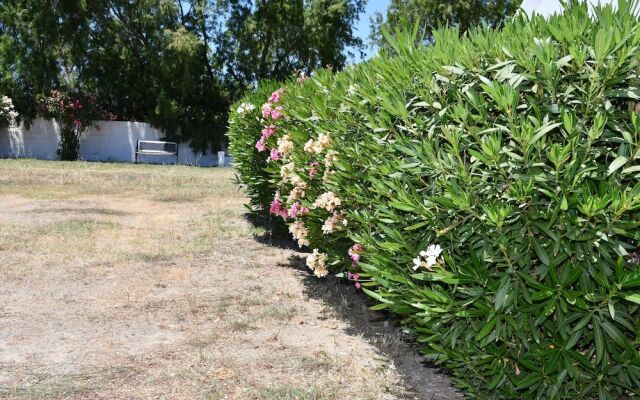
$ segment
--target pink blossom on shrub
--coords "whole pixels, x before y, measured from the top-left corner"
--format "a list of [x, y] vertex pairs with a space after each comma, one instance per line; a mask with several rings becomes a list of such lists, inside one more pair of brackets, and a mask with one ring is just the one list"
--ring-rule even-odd
[[319, 164], [318, 162], [314, 162], [310, 164], [312, 166], [309, 172], [309, 177], [314, 178], [316, 175], [318, 171]]
[[265, 118], [265, 119], [270, 117], [273, 110], [269, 104], [264, 104], [262, 107], [262, 117]]
[[293, 218], [296, 218], [303, 215], [307, 214], [309, 212], [309, 208], [305, 207], [303, 207], [299, 202], [295, 202], [291, 207], [289, 211], [289, 215]]
[[269, 125], [271, 126], [265, 127], [262, 131], [262, 133], [263, 137], [267, 137], [267, 138], [275, 134], [276, 132], [276, 127], [273, 125]]
[[360, 275], [356, 273], [353, 273], [349, 271], [347, 273], [347, 277], [349, 280], [356, 281], [354, 285], [357, 288], [355, 289], [359, 289], [363, 286], [362, 285], [361, 283], [357, 281], [360, 277]]
[[269, 159], [275, 161], [279, 160], [280, 158], [280, 152], [276, 149], [272, 149], [270, 152], [270, 154]]
[[360, 261], [361, 257], [360, 253], [363, 251], [363, 247], [359, 244], [354, 244], [348, 251], [348, 253], [351, 258], [353, 267], [357, 267]]
[[282, 116], [283, 107], [281, 106], [279, 106], [277, 107], [271, 111], [271, 117], [273, 120], [277, 120], [281, 118]]
[[288, 217], [288, 213], [287, 209], [283, 206], [283, 204], [281, 200], [277, 198], [276, 198], [271, 202], [270, 209], [270, 213], [276, 215], [283, 217], [281, 218], [286, 218]]
[[264, 141], [264, 137], [263, 137], [257, 141], [255, 146], [256, 148], [259, 152], [263, 152], [266, 151], [266, 147]]
[[272, 93], [268, 101], [272, 104], [280, 102], [282, 93], [283, 93], [284, 89], [285, 88], [281, 88]]

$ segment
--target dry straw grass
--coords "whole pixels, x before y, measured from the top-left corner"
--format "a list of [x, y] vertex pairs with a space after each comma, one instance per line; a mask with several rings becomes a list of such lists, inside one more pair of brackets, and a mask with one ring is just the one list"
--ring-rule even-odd
[[251, 236], [261, 232], [244, 219], [244, 197], [232, 184], [233, 170], [164, 166], [50, 162], [26, 160], [0, 160], [0, 310], [0, 397], [10, 399], [375, 399], [414, 398], [403, 392], [400, 375], [389, 361], [358, 335], [347, 333], [347, 323], [328, 311], [321, 301], [305, 296], [302, 272], [279, 266], [297, 253], [261, 244]]

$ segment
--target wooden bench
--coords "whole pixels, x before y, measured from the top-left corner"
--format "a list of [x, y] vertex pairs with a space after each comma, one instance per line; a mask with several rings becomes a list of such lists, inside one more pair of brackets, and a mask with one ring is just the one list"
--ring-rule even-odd
[[175, 142], [158, 141], [144, 140], [137, 140], [135, 155], [135, 162], [138, 163], [139, 155], [160, 156], [176, 156], [176, 164], [178, 164], [179, 156], [179, 144]]

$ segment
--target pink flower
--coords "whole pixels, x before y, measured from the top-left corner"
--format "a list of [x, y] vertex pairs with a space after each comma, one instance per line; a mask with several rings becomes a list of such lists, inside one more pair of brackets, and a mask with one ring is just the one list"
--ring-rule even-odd
[[348, 253], [351, 257], [352, 256], [355, 254], [361, 253], [363, 250], [363, 249], [362, 245], [358, 244], [354, 244], [348, 251]]
[[275, 161], [279, 160], [280, 158], [280, 152], [276, 149], [272, 149], [270, 152], [270, 154], [269, 159]]
[[319, 162], [313, 162], [311, 165], [312, 167], [309, 172], [309, 176], [310, 178], [314, 178], [316, 175], [318, 171]]
[[307, 214], [309, 212], [309, 208], [305, 207], [303, 207], [299, 202], [295, 202], [291, 207], [289, 211], [289, 215], [293, 218], [296, 218], [303, 215]]
[[283, 107], [281, 106], [279, 106], [272, 110], [271, 111], [271, 118], [275, 120], [280, 119], [282, 116]]
[[262, 117], [264, 118], [268, 118], [271, 116], [273, 109], [268, 104], [264, 104], [262, 108]]
[[266, 151], [266, 147], [264, 141], [264, 137], [263, 137], [257, 141], [255, 146], [256, 148], [259, 152], [263, 152]]
[[357, 267], [360, 261], [361, 257], [360, 253], [363, 251], [363, 247], [359, 244], [354, 244], [348, 251], [348, 253], [351, 258], [353, 267]]
[[360, 261], [360, 254], [355, 254], [351, 256], [351, 265], [355, 266], [353, 267], [357, 266]]
[[356, 282], [355, 285], [356, 289], [361, 289], [362, 285], [360, 282]]
[[276, 215], [281, 216], [281, 217], [286, 219], [288, 217], [288, 213], [286, 209], [283, 205], [282, 201], [276, 198], [272, 202], [270, 206], [270, 213]]
[[264, 137], [269, 137], [275, 134], [276, 132], [276, 127], [273, 125], [269, 125], [271, 126], [265, 127], [262, 131], [263, 138]]
[[273, 104], [279, 102], [281, 99], [281, 94], [283, 93], [284, 89], [285, 88], [281, 88], [272, 93], [268, 101]]
[[360, 278], [359, 274], [355, 273], [350, 273], [352, 272], [348, 271], [347, 276], [349, 280], [356, 280]]
[[75, 121], [74, 119], [74, 125], [76, 126], [80, 126], [81, 124], [81, 122], [80, 121], [76, 119]]

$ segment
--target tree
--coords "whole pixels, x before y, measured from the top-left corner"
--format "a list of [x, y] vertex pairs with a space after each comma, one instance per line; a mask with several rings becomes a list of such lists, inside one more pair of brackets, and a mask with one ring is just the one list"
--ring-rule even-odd
[[265, 78], [285, 79], [298, 71], [309, 72], [313, 69], [330, 65], [337, 70], [346, 65], [347, 49], [360, 46], [361, 42], [350, 28], [363, 10], [364, 0], [0, 0], [0, 92], [12, 97], [20, 114], [32, 119], [39, 112], [37, 98], [49, 95], [51, 90], [92, 95], [108, 110], [120, 119], [147, 121], [160, 128], [170, 140], [190, 141], [194, 149], [202, 151], [224, 147], [228, 106], [232, 101]]
[[431, 32], [439, 26], [444, 25], [458, 25], [460, 33], [466, 32], [470, 27], [484, 22], [494, 26], [498, 25], [507, 17], [513, 15], [523, 0], [392, 0], [385, 17], [378, 12], [372, 20], [372, 33], [370, 39], [378, 45], [385, 45], [381, 30], [386, 29], [392, 32], [398, 26], [409, 26], [419, 23], [421, 32], [420, 37], [424, 37], [427, 41], [431, 39]]
[[226, 72], [226, 80], [237, 93], [247, 86], [264, 79], [283, 80], [298, 71], [310, 72], [316, 68], [330, 66], [335, 70], [343, 69], [347, 59], [345, 52], [351, 47], [358, 48], [362, 46], [361, 40], [355, 36], [352, 27], [363, 11], [367, 0], [255, 0], [223, 2], [222, 11], [229, 15], [224, 24], [224, 34], [219, 36], [217, 44], [222, 63]]

